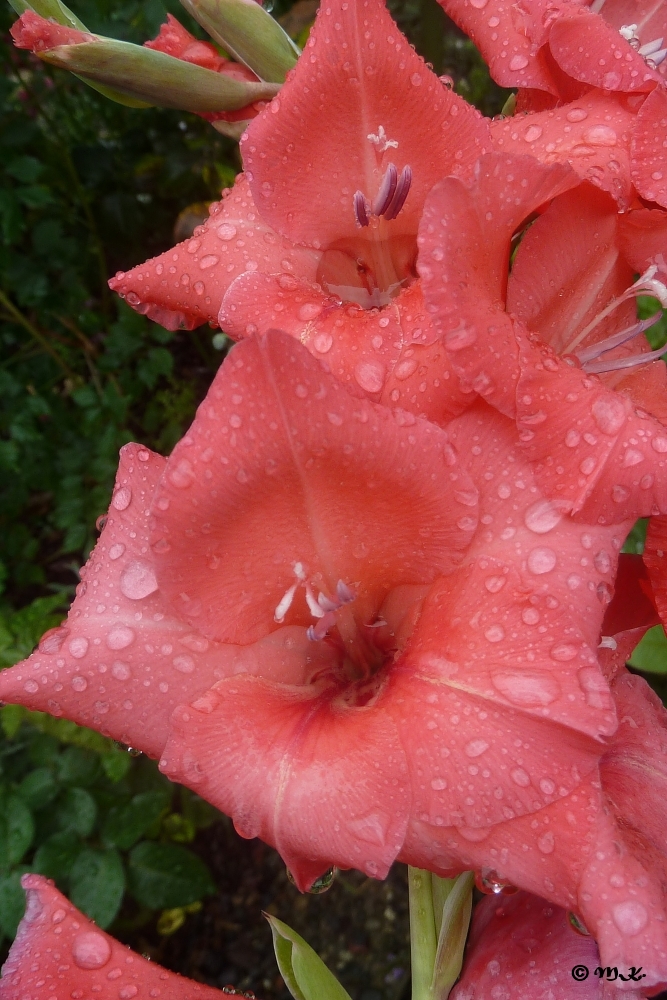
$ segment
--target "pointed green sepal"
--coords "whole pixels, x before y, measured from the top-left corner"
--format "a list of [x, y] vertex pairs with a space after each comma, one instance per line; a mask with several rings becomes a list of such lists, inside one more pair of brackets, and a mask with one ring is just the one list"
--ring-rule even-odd
[[314, 950], [294, 931], [287, 925], [273, 916], [265, 913], [272, 930], [275, 954], [281, 975], [295, 1000], [351, 1000], [348, 994]]
[[163, 107], [174, 108], [197, 113], [238, 110], [258, 100], [270, 100], [279, 89], [275, 84], [257, 83], [238, 80], [149, 48], [118, 40], [101, 38], [97, 41], [58, 46], [39, 53], [40, 58], [53, 65], [69, 70], [85, 80], [110, 87], [127, 97]]
[[441, 919], [438, 944], [430, 990], [433, 1000], [446, 1000], [460, 974], [472, 909], [472, 890], [474, 882], [473, 872], [464, 872], [454, 882], [445, 899]]
[[256, 0], [181, 0], [182, 5], [216, 41], [238, 60], [243, 63], [263, 80], [278, 83], [284, 82], [287, 73], [295, 64], [301, 52], [283, 29]]

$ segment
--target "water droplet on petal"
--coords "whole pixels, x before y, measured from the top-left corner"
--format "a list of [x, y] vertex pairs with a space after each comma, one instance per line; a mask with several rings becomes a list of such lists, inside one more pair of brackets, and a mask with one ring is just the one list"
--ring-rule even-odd
[[71, 655], [76, 659], [80, 659], [86, 656], [89, 646], [89, 642], [87, 638], [83, 636], [76, 636], [68, 643], [68, 649]]
[[557, 504], [548, 499], [541, 499], [529, 506], [525, 512], [524, 517], [524, 523], [531, 531], [537, 534], [545, 534], [552, 530], [561, 520], [563, 515]]
[[567, 120], [571, 122], [579, 122], [584, 120], [588, 117], [588, 113], [585, 109], [581, 108], [572, 108], [566, 115]]
[[366, 361], [361, 361], [356, 365], [354, 373], [356, 380], [360, 387], [367, 392], [374, 393], [380, 392], [384, 384], [385, 374], [385, 366], [379, 361], [368, 360]]
[[643, 930], [648, 922], [648, 914], [645, 907], [639, 902], [635, 900], [630, 900], [617, 904], [612, 909], [612, 917], [614, 922], [621, 933], [627, 936], [635, 936]]
[[124, 568], [120, 578], [120, 590], [125, 597], [134, 600], [140, 600], [155, 592], [159, 587], [152, 567], [139, 561], [132, 561]]
[[135, 637], [135, 633], [130, 627], [120, 625], [111, 629], [106, 638], [106, 643], [109, 649], [117, 650], [125, 648], [133, 642]]
[[552, 831], [548, 831], [537, 839], [537, 845], [539, 850], [544, 854], [548, 854], [553, 853], [555, 846], [555, 838]]
[[131, 491], [129, 487], [122, 487], [116, 491], [112, 497], [111, 506], [120, 511], [125, 510], [129, 505], [131, 503], [132, 495]]
[[216, 231], [219, 238], [224, 241], [230, 241], [236, 236], [237, 230], [235, 226], [228, 222], [224, 222], [218, 227]]
[[81, 969], [100, 969], [111, 959], [111, 947], [106, 937], [97, 931], [88, 931], [77, 934], [72, 945], [72, 954], [75, 964]]
[[509, 66], [510, 70], [515, 71], [519, 71], [526, 68], [528, 65], [528, 61], [527, 57], [521, 54], [516, 54], [510, 61]]
[[542, 575], [551, 572], [555, 567], [557, 563], [557, 558], [556, 554], [552, 549], [544, 547], [539, 547], [534, 549], [529, 553], [527, 561], [528, 568], [534, 575]]
[[110, 547], [109, 552], [109, 558], [114, 561], [121, 557], [125, 551], [126, 546], [122, 543], [116, 543]]

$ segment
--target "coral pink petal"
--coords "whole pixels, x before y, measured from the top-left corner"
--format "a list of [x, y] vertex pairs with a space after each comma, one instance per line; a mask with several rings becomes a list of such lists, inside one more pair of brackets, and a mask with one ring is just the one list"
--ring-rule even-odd
[[532, 88], [554, 94], [558, 93], [557, 85], [541, 50], [544, 33], [542, 21], [550, 6], [543, 0], [518, 9], [510, 0], [478, 0], [464, 3], [460, 0], [439, 0], [448, 15], [470, 36], [488, 64], [493, 79], [504, 88]]
[[[409, 643], [403, 660], [391, 669], [390, 688], [383, 709], [393, 719], [408, 763], [412, 800], [411, 816], [434, 827], [462, 826], [478, 829], [538, 811], [573, 791], [586, 775], [596, 770], [600, 749], [594, 741], [580, 733], [554, 726], [551, 720], [532, 718], [527, 713], [553, 698], [559, 681], [551, 682], [547, 672], [536, 670], [531, 674], [518, 668], [496, 673], [500, 689], [492, 687], [478, 695], [475, 676], [468, 682], [463, 659], [456, 663], [422, 649], [415, 634], [415, 644]], [[518, 707], [509, 709], [501, 704], [511, 685]], [[433, 606], [431, 616], [421, 632], [433, 626]], [[553, 751], [557, 739], [558, 753]]]
[[517, 391], [517, 419], [521, 440], [527, 456], [536, 464], [537, 478], [546, 495], [560, 502], [581, 520], [591, 523], [619, 524], [629, 518], [667, 512], [667, 495], [664, 472], [667, 462], [667, 432], [661, 424], [642, 410], [637, 410], [626, 396], [605, 387], [599, 379], [569, 365], [551, 353], [548, 348], [538, 348], [522, 340], [521, 375]]
[[276, 276], [248, 273], [235, 280], [224, 299], [219, 316], [220, 325], [231, 337], [240, 338], [277, 327], [287, 332], [306, 346], [313, 355], [324, 362], [340, 382], [362, 389], [373, 400], [424, 416], [440, 424], [463, 411], [471, 401], [471, 394], [462, 391], [447, 354], [440, 344], [424, 304], [419, 281], [415, 282], [382, 310], [367, 310], [322, 293], [319, 287], [298, 280], [289, 273]]
[[[187, 436], [174, 448], [153, 505], [155, 524], [152, 540], [158, 580], [178, 614], [213, 639], [249, 643], [275, 629], [274, 614], [285, 593], [297, 582], [296, 567], [321, 590], [332, 595], [340, 579], [355, 587], [354, 618], [360, 623], [370, 621], [389, 591], [400, 584], [427, 583], [458, 565], [476, 527], [475, 489], [441, 429], [422, 421], [409, 421], [365, 399], [360, 388], [355, 399], [304, 347], [287, 334], [273, 330], [264, 338], [247, 340], [236, 346], [221, 368]], [[300, 588], [286, 621], [307, 626], [312, 621]]]
[[[173, 57], [194, 63], [216, 72], [221, 72], [228, 62], [220, 56], [215, 48], [211, 43], [198, 40], [171, 14], [167, 14], [167, 22], [161, 25], [158, 35], [154, 40], [145, 42], [144, 47], [163, 52]], [[257, 81], [256, 75], [249, 73], [249, 79]]]
[[[591, 974], [585, 982], [573, 984], [572, 969], [578, 966], [593, 970], [599, 965], [599, 954], [595, 941], [576, 932], [569, 921], [567, 911], [549, 904], [545, 899], [523, 892], [508, 896], [488, 896], [475, 907], [465, 960], [460, 979], [450, 995], [450, 1000], [511, 1000], [545, 1000], [548, 996], [581, 1000], [601, 1000], [604, 988], [600, 980]], [[639, 996], [633, 992], [622, 997]]]
[[644, 58], [629, 45], [616, 28], [606, 22], [603, 15], [583, 10], [574, 16], [558, 18], [552, 25], [549, 35], [549, 46], [554, 59], [564, 72], [575, 79], [605, 91], [642, 92], [651, 90], [663, 79], [658, 72], [649, 68]]
[[650, 265], [659, 262], [659, 257], [663, 259], [667, 246], [667, 213], [661, 210], [638, 209], [619, 216], [619, 241], [624, 254], [629, 263], [637, 273], [643, 273]]
[[387, 166], [392, 162], [400, 173], [406, 165], [412, 168], [412, 182], [405, 206], [393, 223], [380, 220], [380, 239], [415, 233], [426, 195], [437, 180], [448, 172], [468, 176], [476, 159], [489, 145], [487, 122], [474, 109], [443, 85], [408, 43], [390, 17], [383, 0], [368, 0], [364, 5], [334, 0], [321, 7], [302, 57], [271, 106], [253, 122], [240, 142], [244, 163], [261, 216], [271, 225], [293, 241], [323, 248], [345, 238], [356, 240], [362, 233], [356, 222], [353, 197], [359, 189], [371, 201], [376, 197]]
[[171, 778], [189, 786], [232, 817], [239, 833], [246, 837], [260, 837], [277, 848], [303, 891], [333, 863], [345, 868], [354, 867], [374, 877], [385, 877], [404, 840], [410, 801], [405, 759], [392, 719], [380, 702], [360, 708], [347, 706], [343, 697], [334, 698], [335, 691], [322, 685], [294, 688], [272, 685], [260, 679], [245, 677], [222, 681], [199, 702], [175, 711], [172, 734], [160, 766]]
[[597, 849], [590, 859], [580, 886], [581, 913], [589, 928], [597, 937], [603, 965], [641, 965], [647, 977], [642, 984], [647, 987], [667, 981], [667, 894], [665, 890], [667, 871], [664, 854], [664, 833], [667, 820], [667, 772], [665, 750], [667, 743], [667, 712], [643, 679], [622, 671], [614, 682], [613, 689], [619, 712], [620, 726], [610, 748], [601, 760], [600, 771], [603, 790], [611, 806], [598, 817]]
[[472, 868], [502, 881], [540, 895], [560, 906], [576, 910], [578, 884], [588, 856], [595, 848], [595, 822], [602, 805], [597, 769], [569, 795], [536, 812], [513, 818], [486, 828], [454, 827], [438, 827], [413, 819], [409, 825], [404, 846], [397, 860], [445, 875]]
[[657, 609], [663, 623], [667, 622], [667, 517], [652, 517], [649, 522], [647, 533], [643, 559], [647, 569]]
[[226, 672], [233, 672], [242, 656], [234, 647], [220, 647], [171, 614], [158, 587], [148, 542], [150, 501], [166, 460], [134, 443], [122, 449], [114, 494], [103, 532], [82, 574], [82, 582], [66, 622], [46, 634], [31, 657], [0, 674], [0, 698], [55, 715], [66, 717], [157, 757], [165, 745], [171, 713], [178, 703], [195, 698]]
[[464, 567], [434, 586], [424, 606], [416, 634], [414, 651], [420, 665], [431, 662], [457, 685], [465, 678], [465, 689], [477, 697], [596, 736], [614, 733], [615, 717], [607, 685], [597, 666], [595, 653], [604, 611], [612, 597], [617, 555], [625, 536], [624, 529], [578, 524], [566, 517], [563, 507], [542, 494], [528, 462], [517, 445], [513, 422], [479, 402], [449, 426], [450, 434], [474, 481], [480, 483], [480, 518], [482, 527], [471, 544]]
[[191, 329], [206, 322], [216, 326], [223, 297], [232, 281], [246, 271], [260, 270], [269, 273], [294, 272], [306, 281], [314, 281], [320, 255], [310, 250], [294, 247], [260, 221], [245, 178], [242, 174], [231, 189], [223, 193], [223, 200], [209, 207], [210, 216], [191, 238], [160, 255], [126, 272], [119, 272], [110, 282], [110, 287], [124, 298], [133, 308], [169, 329]]
[[[622, 258], [619, 250], [617, 205], [608, 194], [584, 184], [555, 200], [524, 235], [513, 261], [508, 283], [507, 308], [558, 354], [566, 353], [574, 339], [611, 300], [621, 295], [634, 282], [634, 271]], [[598, 325], [580, 346], [596, 342], [623, 327], [617, 310], [604, 322]], [[633, 301], [629, 305], [632, 315], [636, 314]]]
[[10, 31], [16, 47], [39, 53], [59, 46], [70, 45], [98, 40], [97, 36], [68, 26], [64, 26], [42, 17], [31, 10], [26, 10], [11, 27]]
[[506, 413], [514, 414], [514, 391], [518, 372], [517, 353], [512, 321], [504, 310], [505, 288], [512, 235], [523, 220], [549, 200], [578, 183], [576, 175], [565, 165], [544, 166], [529, 156], [506, 156], [494, 153], [481, 158], [475, 182], [468, 187], [455, 178], [446, 178], [436, 186], [427, 200], [420, 228], [418, 265], [426, 307], [464, 387], [475, 391]]
[[633, 195], [630, 180], [630, 145], [632, 130], [637, 118], [636, 111], [629, 102], [638, 101], [637, 97], [620, 97], [597, 91], [592, 91], [573, 102], [553, 110], [526, 115], [519, 115], [492, 124], [491, 128], [494, 147], [504, 153], [530, 153], [545, 163], [568, 162], [583, 180], [587, 180], [611, 194], [622, 209], [627, 208]]
[[640, 108], [632, 133], [631, 151], [632, 159], [632, 180], [639, 194], [649, 202], [655, 202], [667, 208], [667, 168], [665, 164], [664, 130], [667, 119], [667, 95], [664, 87], [657, 87]]
[[23, 875], [21, 883], [27, 894], [26, 912], [2, 970], [0, 985], [0, 1000], [24, 1000], [28, 999], [69, 1000], [73, 997], [95, 997], [101, 1000], [126, 1000], [158, 997], [162, 1000], [221, 1000], [223, 992], [184, 978], [142, 957], [101, 930], [62, 895], [49, 880], [39, 875]]

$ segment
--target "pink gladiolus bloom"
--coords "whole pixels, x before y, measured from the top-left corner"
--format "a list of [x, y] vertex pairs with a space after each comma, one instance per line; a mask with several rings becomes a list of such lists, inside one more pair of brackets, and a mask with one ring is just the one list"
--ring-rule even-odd
[[335, 0], [321, 9], [305, 50], [277, 99], [251, 125], [240, 143], [246, 173], [211, 211], [211, 217], [188, 241], [110, 282], [132, 307], [170, 328], [193, 327], [207, 321], [238, 339], [277, 326], [295, 336], [342, 379], [362, 388], [372, 399], [444, 419], [461, 410], [471, 399], [460, 394], [424, 308], [415, 268], [417, 227], [425, 199], [433, 184], [447, 173], [470, 179], [477, 157], [490, 145], [487, 121], [440, 81], [402, 36], [380, 0], [361, 5]]
[[[601, 969], [599, 952], [594, 939], [577, 930], [578, 922], [568, 917], [567, 911], [525, 891], [511, 896], [487, 897], [475, 909], [461, 977], [450, 995], [450, 1000], [544, 1000], [551, 997], [560, 1000], [603, 1000], [617, 994], [615, 987], [622, 986], [624, 1000], [641, 1000], [645, 995], [641, 988], [645, 979], [632, 980], [629, 969], [619, 969], [613, 987], [594, 970]], [[627, 985], [617, 978], [619, 973], [626, 977]], [[643, 972], [635, 972], [634, 976], [643, 977]]]
[[[276, 333], [238, 345], [223, 365], [191, 429], [167, 461], [136, 445], [125, 447], [107, 522], [66, 623], [45, 636], [33, 657], [0, 675], [0, 697], [75, 719], [162, 758], [162, 768], [231, 815], [243, 836], [259, 836], [277, 847], [303, 889], [333, 863], [382, 877], [395, 857], [461, 871], [475, 847], [475, 868], [498, 868], [494, 831], [510, 837], [512, 877], [545, 894], [576, 899], [582, 837], [561, 803], [583, 794], [594, 823], [602, 806], [596, 783], [600, 756], [616, 725], [615, 707], [596, 657], [602, 619], [613, 587], [618, 552], [629, 526], [576, 525], [542, 495], [516, 443], [513, 422], [480, 402], [444, 430], [403, 411], [391, 411], [344, 387], [288, 335]], [[512, 831], [528, 829], [549, 809], [561, 810], [550, 849], [526, 854]]]
[[[546, 493], [585, 520], [611, 523], [667, 510], [664, 473], [667, 436], [664, 397], [666, 373], [642, 335], [649, 322], [636, 320], [635, 299], [638, 294], [653, 294], [667, 302], [663, 258], [659, 255], [638, 281], [634, 280], [636, 264], [645, 262], [631, 217], [618, 217], [613, 200], [585, 184], [567, 192], [573, 173], [562, 165], [540, 166], [530, 157], [491, 155], [481, 159], [477, 178], [471, 186], [449, 177], [436, 186], [428, 200], [420, 228], [419, 266], [425, 298], [435, 326], [465, 387], [475, 390], [508, 415], [516, 416], [526, 456], [536, 463], [539, 480]], [[508, 275], [511, 238], [531, 214], [555, 194], [559, 195], [524, 235]]]
[[492, 75], [503, 87], [539, 89], [565, 100], [578, 97], [589, 85], [603, 90], [635, 93], [652, 91], [656, 85], [664, 82], [666, 48], [663, 43], [667, 34], [667, 6], [654, 0], [594, 0], [590, 4], [570, 2], [554, 4], [546, 0], [532, 0], [520, 9], [506, 0], [493, 0], [489, 3], [468, 3], [463, 0], [438, 0], [449, 15], [475, 42], [489, 65]]
[[2, 971], [0, 982], [0, 1000], [37, 1000], [42, 997], [52, 1000], [69, 1000], [73, 997], [95, 997], [102, 1000], [128, 1000], [160, 996], [160, 1000], [222, 1000], [223, 992], [182, 977], [140, 956], [101, 930], [56, 889], [51, 881], [39, 875], [23, 875], [21, 883], [27, 894], [26, 911]]

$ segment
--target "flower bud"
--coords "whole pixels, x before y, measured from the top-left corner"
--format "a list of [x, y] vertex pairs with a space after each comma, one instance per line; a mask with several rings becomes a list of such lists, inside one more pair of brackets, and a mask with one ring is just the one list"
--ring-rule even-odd
[[208, 33], [232, 55], [251, 69], [263, 80], [279, 83], [284, 82], [287, 72], [295, 65], [300, 51], [279, 24], [254, 0], [181, 0], [184, 7], [205, 29]]

